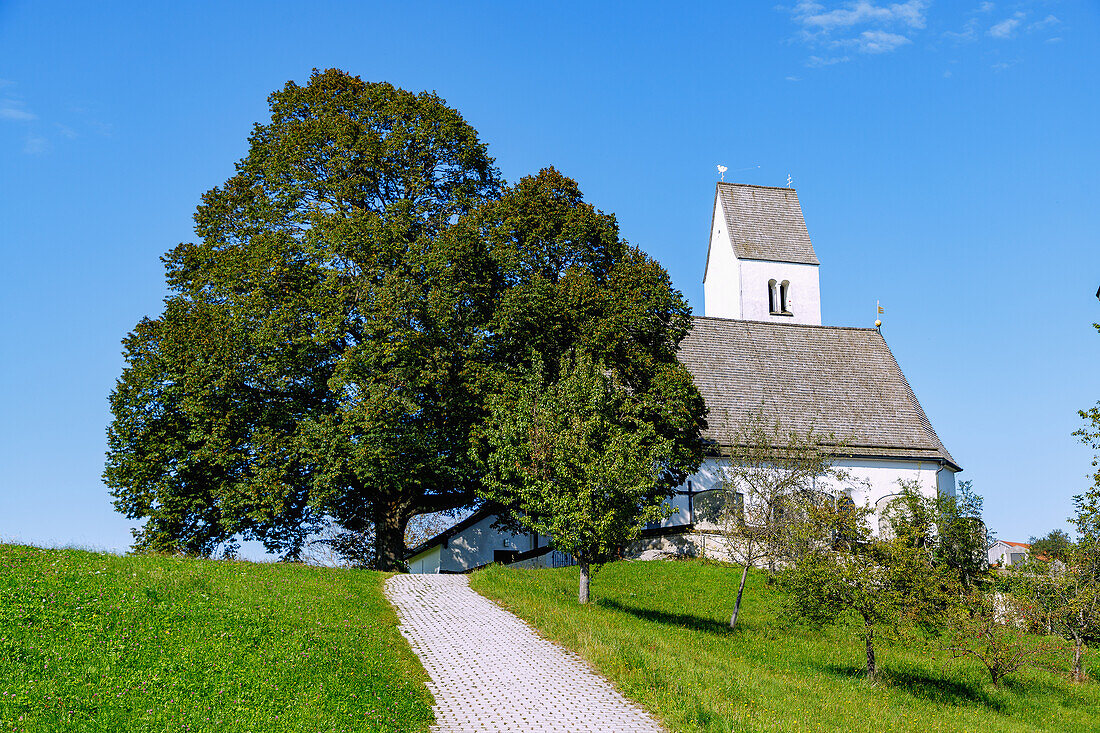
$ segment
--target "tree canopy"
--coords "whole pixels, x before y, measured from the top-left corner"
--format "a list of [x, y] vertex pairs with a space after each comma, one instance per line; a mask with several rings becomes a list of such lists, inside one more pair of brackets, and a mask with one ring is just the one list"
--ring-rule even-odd
[[194, 217], [197, 241], [178, 245], [164, 257], [170, 293], [162, 315], [142, 320], [124, 342], [125, 368], [112, 395], [105, 478], [120, 512], [144, 523], [135, 533], [135, 548], [206, 555], [233, 546], [234, 538], [255, 539], [287, 558], [299, 558], [311, 532], [332, 524], [354, 533], [374, 532], [376, 565], [387, 570], [400, 565], [406, 524], [415, 515], [472, 506], [485, 494], [482, 477], [491, 458], [491, 399], [537, 374], [550, 384], [582, 353], [629, 394], [635, 421], [646, 424], [669, 446], [659, 484], [678, 481], [696, 460], [703, 407], [689, 376], [675, 359], [675, 348], [690, 326], [690, 311], [661, 266], [619, 238], [615, 219], [585, 203], [576, 183], [550, 168], [507, 189], [474, 128], [434, 93], [413, 93], [332, 70], [314, 72], [306, 86], [290, 82], [269, 97], [271, 121], [253, 127], [248, 151], [229, 180], [204, 194]]
[[468, 386], [486, 317], [467, 280], [481, 272], [474, 253], [456, 250], [464, 241], [439, 236], [459, 217], [500, 193], [500, 178], [475, 130], [433, 93], [413, 93], [332, 70], [315, 71], [305, 87], [292, 82], [270, 96], [271, 121], [253, 128], [248, 153], [225, 184], [206, 193], [195, 215], [197, 242], [181, 244], [164, 257], [171, 294], [161, 317], [143, 320], [124, 343], [127, 365], [113, 395], [106, 480], [122, 513], [145, 522], [136, 537], [136, 547], [206, 554], [235, 535], [261, 540], [270, 549], [296, 558], [308, 534], [326, 514], [352, 530], [375, 522], [382, 565], [394, 565], [405, 520], [414, 513], [466, 505], [474, 500], [475, 482], [467, 448], [470, 431], [480, 417], [479, 394]]

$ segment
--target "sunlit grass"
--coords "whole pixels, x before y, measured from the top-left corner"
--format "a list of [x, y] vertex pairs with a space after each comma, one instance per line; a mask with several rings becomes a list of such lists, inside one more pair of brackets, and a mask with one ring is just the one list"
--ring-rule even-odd
[[396, 616], [380, 591], [385, 574], [366, 571], [144, 556], [125, 557], [74, 550], [47, 550], [15, 545], [0, 545], [0, 731], [424, 731], [433, 720], [425, 673], [396, 629]]
[[759, 574], [751, 574], [737, 632], [726, 629], [739, 573], [724, 565], [694, 561], [613, 563], [593, 578], [594, 605], [577, 606], [577, 569], [519, 570], [495, 566], [472, 575], [471, 586], [530, 622], [546, 636], [578, 652], [615, 683], [624, 694], [656, 713], [672, 731], [967, 731], [1100, 731], [1100, 684], [1073, 685], [1065, 678], [1067, 670], [1030, 669], [1011, 676], [1000, 689], [993, 687], [979, 664], [934, 655], [935, 644], [919, 639], [879, 640], [880, 681], [872, 687], [863, 678], [864, 648], [854, 626], [840, 626], [819, 630], [785, 624], [779, 617], [779, 593]]

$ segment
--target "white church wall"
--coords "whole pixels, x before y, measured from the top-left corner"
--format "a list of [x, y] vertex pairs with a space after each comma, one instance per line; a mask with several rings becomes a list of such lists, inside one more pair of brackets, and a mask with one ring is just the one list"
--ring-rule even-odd
[[[821, 325], [820, 291], [818, 265], [752, 260], [740, 260], [741, 319], [787, 323]], [[789, 281], [787, 310], [793, 315], [775, 315], [771, 314], [768, 292], [770, 280], [775, 280], [777, 284]]]
[[726, 228], [726, 222], [720, 199], [716, 196], [711, 236], [704, 280], [704, 316], [737, 319], [741, 318], [741, 297], [738, 264]]
[[[860, 506], [871, 506], [877, 512], [873, 521], [877, 532], [878, 513], [888, 506], [890, 497], [898, 495], [902, 489], [898, 481], [915, 481], [926, 496], [935, 496], [942, 486], [954, 493], [954, 480], [952, 472], [935, 462], [854, 458], [837, 460], [835, 466], [848, 474], [845, 480], [840, 482], [833, 480], [821, 485], [821, 489], [835, 488], [851, 496], [853, 502]], [[714, 524], [706, 520], [707, 497], [700, 497], [699, 493], [720, 488], [721, 467], [728, 459], [706, 459], [697, 473], [690, 477], [695, 513], [695, 525], [702, 529], [715, 528]], [[689, 506], [689, 496], [679, 493], [671, 502], [675, 513], [661, 524], [666, 527], [683, 525], [691, 522], [692, 513]], [[680, 489], [687, 491], [687, 482]], [[951, 474], [950, 479], [942, 474]]]

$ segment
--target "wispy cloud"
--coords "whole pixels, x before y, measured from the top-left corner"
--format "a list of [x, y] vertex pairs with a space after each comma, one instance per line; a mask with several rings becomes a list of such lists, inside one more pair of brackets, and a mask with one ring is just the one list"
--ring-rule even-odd
[[837, 57], [823, 57], [812, 55], [807, 59], [806, 66], [813, 68], [820, 68], [846, 62], [850, 60], [849, 56]]
[[1008, 39], [1013, 37], [1017, 29], [1021, 24], [1026, 16], [1026, 12], [1018, 11], [1014, 15], [995, 24], [989, 29], [988, 33], [991, 37], [1001, 39]]
[[1052, 14], [1048, 14], [1044, 19], [1032, 23], [1028, 26], [1027, 31], [1032, 32], [1046, 29], [1060, 24], [1061, 20]]
[[[829, 6], [815, 0], [800, 0], [789, 12], [798, 29], [796, 39], [813, 49], [854, 49], [857, 53], [873, 55], [889, 53], [912, 42], [910, 33], [925, 28], [928, 2], [924, 0], [909, 0], [905, 2], [879, 3], [872, 0], [853, 0]], [[806, 61], [808, 67], [821, 67], [845, 62], [852, 58], [846, 54], [812, 54]]]
[[49, 147], [49, 143], [46, 138], [38, 135], [29, 135], [25, 138], [23, 152], [29, 154], [40, 154], [46, 152]]
[[38, 118], [34, 113], [27, 109], [25, 104], [21, 101], [11, 98], [0, 99], [0, 119], [15, 121], [32, 121]]
[[964, 43], [971, 42], [977, 39], [978, 35], [978, 20], [975, 18], [970, 18], [964, 25], [962, 31], [945, 31], [943, 34], [944, 37], [957, 43]]
[[848, 39], [842, 42], [846, 45], [853, 45], [862, 53], [874, 54], [890, 52], [901, 46], [911, 43], [910, 39], [905, 36], [880, 30], [873, 31], [863, 31], [858, 38]]
[[991, 12], [995, 7], [995, 3], [986, 1], [980, 3], [976, 11], [982, 13], [987, 13]]
[[795, 19], [807, 30], [816, 29], [827, 32], [835, 29], [867, 24], [887, 25], [900, 24], [915, 28], [924, 28], [926, 22], [924, 12], [928, 4], [923, 0], [909, 0], [903, 3], [894, 3], [887, 5], [877, 5], [869, 0], [858, 0], [846, 3], [842, 6], [829, 10], [821, 3], [810, 0], [804, 0], [797, 4], [794, 10]]

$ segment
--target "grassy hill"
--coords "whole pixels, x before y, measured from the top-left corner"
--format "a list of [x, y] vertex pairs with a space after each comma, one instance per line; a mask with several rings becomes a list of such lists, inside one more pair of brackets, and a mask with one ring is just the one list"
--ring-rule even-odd
[[424, 684], [426, 675], [396, 628], [396, 617], [381, 593], [382, 573], [285, 565], [205, 561], [163, 557], [125, 557], [70, 550], [50, 550], [0, 544], [0, 731], [424, 731], [432, 723], [431, 698]]
[[672, 731], [987, 731], [1100, 731], [1100, 684], [1074, 685], [1067, 681], [1068, 665], [1057, 671], [1030, 669], [1010, 677], [1001, 688], [993, 688], [980, 665], [933, 655], [934, 645], [923, 640], [879, 641], [880, 682], [872, 687], [861, 677], [864, 651], [856, 626], [840, 626], [817, 630], [785, 624], [778, 616], [780, 597], [761, 575], [751, 574], [738, 631], [731, 633], [727, 627], [739, 573], [721, 564], [694, 562], [613, 563], [593, 577], [594, 604], [586, 608], [576, 605], [577, 569], [527, 570], [492, 567], [472, 575], [472, 586], [531, 623], [546, 636], [576, 651], [606, 675], [628, 696], [657, 714]]

